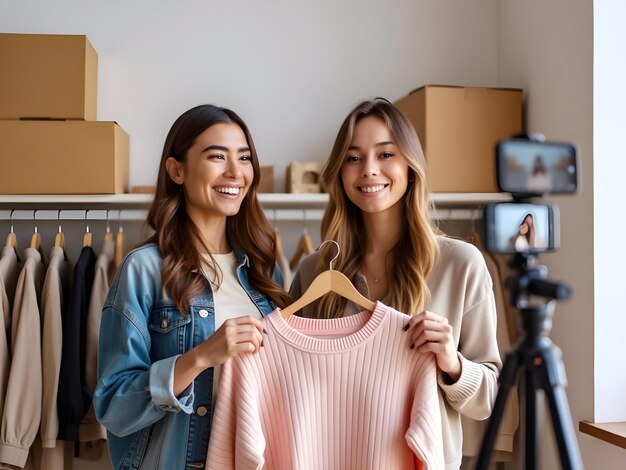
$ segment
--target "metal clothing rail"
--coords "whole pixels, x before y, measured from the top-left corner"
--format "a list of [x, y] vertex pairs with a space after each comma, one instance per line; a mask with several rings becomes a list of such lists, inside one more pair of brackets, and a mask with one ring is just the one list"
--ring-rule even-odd
[[[11, 221], [26, 220], [35, 221], [39, 220], [46, 221], [64, 221], [99, 220], [103, 221], [107, 220], [112, 221], [145, 221], [148, 211], [141, 209], [59, 209], [55, 210], [49, 209], [0, 209], [0, 220]], [[324, 209], [265, 209], [264, 211], [269, 221], [321, 221], [324, 211]]]
[[439, 209], [435, 209], [431, 215], [434, 219], [441, 221], [472, 220], [481, 220], [483, 217], [483, 209], [441, 209], [437, 208]]
[[42, 221], [84, 221], [88, 220], [117, 221], [142, 221], [146, 219], [147, 214], [147, 210], [133, 209], [113, 209], [109, 210], [99, 209], [87, 209], [83, 210], [65, 209], [58, 210], [46, 209], [38, 209], [28, 210], [24, 209], [10, 210], [1, 209], [0, 212], [0, 220], [18, 221], [19, 220]]
[[[82, 220], [137, 221], [145, 221], [148, 211], [141, 209], [25, 209], [10, 210], [6, 209], [0, 209], [0, 220], [21, 220], [78, 221]], [[324, 209], [264, 209], [265, 214], [270, 222], [283, 221], [321, 221], [324, 213]], [[483, 216], [483, 209], [457, 209], [437, 208], [431, 213], [432, 217], [438, 220], [480, 220]]]

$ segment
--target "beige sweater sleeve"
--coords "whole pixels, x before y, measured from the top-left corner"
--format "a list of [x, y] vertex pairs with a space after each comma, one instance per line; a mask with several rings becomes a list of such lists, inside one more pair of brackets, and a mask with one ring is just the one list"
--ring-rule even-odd
[[489, 418], [497, 390], [497, 377], [502, 364], [496, 339], [497, 317], [492, 281], [480, 251], [472, 245], [458, 240], [444, 238], [440, 239], [440, 256], [435, 268], [429, 277], [428, 284], [431, 290], [431, 304], [428, 309], [446, 317], [453, 328], [453, 333], [462, 367], [461, 377], [451, 385], [441, 373], [438, 381], [449, 405], [457, 411], [470, 418], [480, 420]]

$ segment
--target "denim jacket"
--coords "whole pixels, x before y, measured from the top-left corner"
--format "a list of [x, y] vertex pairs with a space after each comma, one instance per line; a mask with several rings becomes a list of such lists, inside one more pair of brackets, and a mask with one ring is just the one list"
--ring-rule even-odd
[[[107, 428], [109, 452], [114, 469], [197, 469], [205, 466], [212, 416], [213, 368], [203, 371], [178, 398], [173, 394], [174, 366], [178, 357], [204, 341], [215, 332], [214, 299], [208, 286], [206, 294], [192, 297], [187, 314], [182, 314], [173, 302], [163, 294], [161, 274], [162, 257], [156, 245], [151, 244], [139, 248], [128, 254], [117, 273], [104, 304], [99, 340], [98, 383], [93, 397], [97, 419]], [[264, 317], [274, 309], [268, 298], [253, 290], [247, 278], [248, 256], [235, 250], [238, 265], [237, 276], [241, 285]], [[276, 267], [274, 278], [282, 286], [281, 274]]]

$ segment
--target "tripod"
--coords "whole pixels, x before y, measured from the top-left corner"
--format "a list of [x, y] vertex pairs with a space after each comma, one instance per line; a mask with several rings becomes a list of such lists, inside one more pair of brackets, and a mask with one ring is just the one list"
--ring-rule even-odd
[[516, 378], [520, 373], [522, 403], [524, 426], [525, 469], [534, 470], [537, 466], [537, 446], [538, 442], [537, 413], [537, 391], [543, 390], [548, 403], [553, 428], [563, 469], [583, 469], [582, 461], [578, 447], [565, 393], [566, 377], [560, 351], [547, 336], [551, 328], [554, 309], [554, 301], [550, 300], [539, 306], [530, 306], [528, 300], [529, 295], [541, 296], [551, 299], [561, 299], [569, 297], [571, 290], [565, 284], [546, 281], [547, 267], [533, 265], [533, 254], [519, 253], [510, 265], [520, 270], [520, 276], [507, 279], [507, 287], [511, 288], [512, 302], [517, 306], [523, 333], [519, 340], [505, 356], [503, 367], [499, 377], [499, 389], [490, 419], [487, 426], [476, 462], [476, 469], [483, 470], [488, 468], [497, 433], [502, 420], [507, 398]]

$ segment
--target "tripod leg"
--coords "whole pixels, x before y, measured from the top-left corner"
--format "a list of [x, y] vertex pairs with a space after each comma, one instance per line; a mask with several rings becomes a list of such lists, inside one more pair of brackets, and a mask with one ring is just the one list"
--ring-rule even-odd
[[489, 465], [493, 449], [497, 435], [504, 413], [506, 402], [512, 386], [514, 386], [520, 364], [519, 352], [515, 350], [506, 354], [503, 367], [499, 376], [499, 387], [495, 403], [485, 431], [477, 459], [475, 469], [478, 470], [486, 470]]
[[564, 388], [566, 384], [565, 372], [558, 348], [554, 347], [546, 352], [544, 362], [541, 366], [544, 376], [542, 387], [545, 391], [550, 411], [552, 423], [559, 452], [561, 463], [563, 469], [583, 469], [582, 459], [580, 454]]
[[536, 394], [537, 384], [531, 369], [525, 368], [523, 377], [524, 383], [524, 398], [523, 402], [524, 406], [524, 427], [524, 447], [525, 451], [524, 458], [525, 470], [533, 470], [537, 468], [537, 442], [539, 434], [537, 427], [537, 398]]

